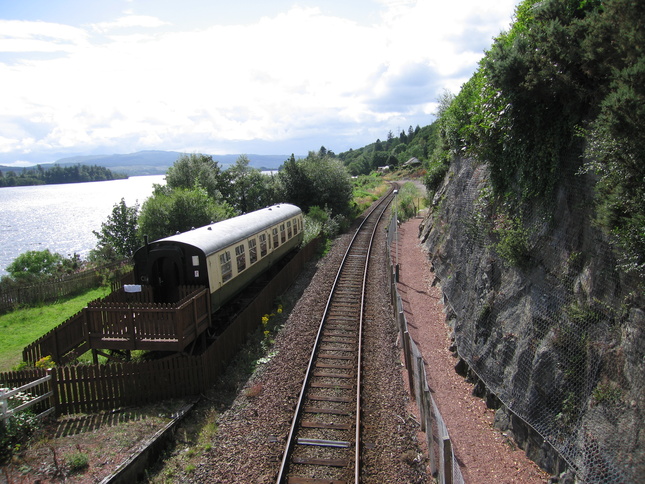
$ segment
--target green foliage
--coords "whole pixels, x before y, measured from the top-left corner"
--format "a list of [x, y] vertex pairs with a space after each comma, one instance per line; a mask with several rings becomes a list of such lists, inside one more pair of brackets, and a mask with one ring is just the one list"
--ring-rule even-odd
[[[445, 161], [456, 155], [474, 155], [489, 166], [490, 180], [496, 196], [517, 204], [534, 200], [546, 206], [553, 202], [556, 186], [579, 173], [593, 173], [597, 178], [597, 224], [613, 237], [620, 252], [622, 269], [645, 276], [645, 133], [642, 128], [645, 120], [645, 54], [642, 49], [645, 39], [642, 20], [645, 16], [645, 3], [628, 0], [605, 2], [598, 0], [525, 0], [517, 6], [513, 28], [498, 37], [482, 61], [478, 70], [455, 97], [446, 93], [440, 101], [438, 120], [440, 139], [432, 156], [433, 162]], [[428, 174], [429, 188], [434, 187], [435, 174]]]
[[593, 391], [592, 396], [594, 404], [599, 405], [605, 405], [607, 406], [619, 404], [623, 396], [623, 390], [618, 386], [608, 383], [599, 383]]
[[64, 263], [65, 258], [60, 254], [50, 252], [48, 248], [42, 251], [28, 251], [20, 255], [11, 263], [6, 268], [7, 272], [19, 283], [34, 283], [40, 281], [57, 274]]
[[141, 240], [137, 234], [139, 205], [137, 203], [132, 207], [128, 207], [123, 197], [119, 203], [114, 205], [111, 213], [108, 217], [106, 221], [101, 224], [101, 230], [92, 232], [98, 238], [97, 246], [89, 257], [94, 260], [111, 261], [124, 259], [132, 257], [133, 253], [141, 246]]
[[228, 190], [226, 193], [226, 201], [233, 206], [236, 211], [240, 213], [246, 213], [260, 209], [271, 205], [280, 201], [276, 193], [276, 183], [273, 177], [262, 174], [260, 170], [250, 167], [250, 159], [245, 155], [241, 155], [236, 161], [235, 165], [226, 170], [222, 175]]
[[344, 163], [350, 173], [355, 176], [368, 174], [382, 166], [396, 167], [413, 157], [423, 161], [427, 160], [433, 152], [438, 141], [438, 126], [434, 123], [423, 128], [418, 126], [414, 129], [410, 126], [407, 132], [403, 131], [396, 138], [390, 130], [386, 142], [376, 139], [376, 142], [356, 150], [351, 149], [337, 156]]
[[218, 203], [208, 196], [207, 192], [203, 189], [186, 189], [182, 188], [171, 190], [166, 187], [157, 187], [153, 195], [144, 202], [139, 217], [139, 233], [143, 239], [144, 234], [152, 240], [157, 240], [179, 232], [185, 231], [229, 218], [235, 214], [233, 210], [227, 203]]
[[221, 176], [221, 170], [217, 161], [213, 160], [212, 156], [194, 153], [192, 154], [182, 154], [173, 165], [167, 170], [166, 177], [166, 185], [172, 189], [192, 189], [201, 187], [207, 192], [209, 196], [215, 199], [221, 199], [224, 182]]
[[424, 178], [424, 183], [426, 187], [429, 197], [433, 196], [433, 194], [437, 191], [444, 179], [447, 172], [448, 172], [449, 166], [442, 161], [433, 161], [435, 162], [430, 162]]
[[353, 187], [349, 173], [341, 161], [328, 155], [323, 157], [311, 152], [306, 159], [296, 160], [293, 157], [285, 163], [277, 176], [279, 186], [278, 191], [284, 201], [296, 205], [306, 212], [312, 207], [317, 206], [329, 209], [333, 217], [340, 215], [348, 215], [351, 211], [351, 206]]
[[305, 214], [305, 243], [317, 236], [321, 235], [328, 240], [333, 238], [346, 229], [347, 221], [345, 217], [341, 215], [334, 216], [329, 209], [325, 210], [319, 207], [315, 206], [310, 208], [308, 213]]
[[416, 216], [421, 201], [422, 195], [421, 193], [414, 183], [407, 182], [400, 188], [396, 198], [396, 206], [397, 216], [400, 221], [403, 222], [415, 216]]
[[598, 208], [597, 222], [605, 231], [613, 236], [619, 249], [622, 269], [645, 277], [645, 135], [643, 128], [645, 117], [645, 54], [642, 50], [645, 40], [645, 32], [642, 27], [645, 6], [640, 2], [632, 2], [625, 0], [616, 0], [606, 4], [604, 13], [593, 26], [592, 34], [587, 40], [589, 57], [600, 64], [597, 68], [598, 74], [608, 76], [609, 82], [599, 86], [604, 97], [600, 103], [599, 114], [591, 125], [585, 155], [588, 160], [582, 171], [594, 173], [599, 178], [596, 188]]
[[512, 265], [521, 268], [526, 268], [530, 260], [529, 232], [522, 224], [520, 218], [501, 218], [498, 222], [493, 230], [497, 237], [497, 242], [495, 245], [495, 249], [500, 256]]
[[7, 173], [7, 176], [0, 176], [0, 187], [11, 186], [26, 186], [31, 185], [54, 184], [77, 183], [83, 182], [102, 181], [127, 178], [126, 175], [111, 172], [109, 169], [101, 166], [95, 166], [77, 165], [66, 167], [55, 165], [50, 168], [45, 169], [40, 164], [35, 168], [24, 168], [21, 173], [17, 174], [13, 172]]
[[[30, 436], [34, 434], [41, 425], [29, 408], [17, 413], [6, 419], [0, 427], [0, 463], [4, 463], [15, 453], [19, 452], [21, 447], [27, 442]], [[19, 392], [7, 400], [8, 409], [12, 409], [30, 401], [34, 398], [30, 393]], [[10, 390], [2, 388], [3, 391]]]
[[86, 453], [79, 450], [75, 452], [64, 457], [69, 468], [70, 472], [75, 473], [80, 472], [86, 469], [89, 465], [89, 458], [87, 453]]

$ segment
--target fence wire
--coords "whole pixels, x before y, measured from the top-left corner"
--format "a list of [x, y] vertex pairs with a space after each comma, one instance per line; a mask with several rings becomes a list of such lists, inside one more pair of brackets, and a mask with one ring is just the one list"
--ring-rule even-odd
[[[494, 204], [487, 178], [487, 167], [460, 159], [449, 184], [435, 198], [435, 209], [425, 224], [432, 227], [427, 243], [433, 262], [454, 319], [456, 341], [459, 354], [492, 392], [513, 412], [539, 433], [572, 468], [581, 482], [592, 483], [643, 482], [643, 452], [639, 429], [643, 422], [643, 396], [636, 394], [643, 385], [643, 348], [634, 343], [631, 348], [638, 353], [630, 355], [621, 346], [630, 332], [643, 335], [642, 289], [637, 281], [620, 272], [615, 252], [605, 237], [591, 225], [589, 179], [574, 175], [569, 191], [559, 191], [551, 212], [528, 207], [520, 214]], [[585, 213], [586, 220], [576, 220], [576, 213]], [[631, 335], [635, 341], [642, 342], [644, 337]]]

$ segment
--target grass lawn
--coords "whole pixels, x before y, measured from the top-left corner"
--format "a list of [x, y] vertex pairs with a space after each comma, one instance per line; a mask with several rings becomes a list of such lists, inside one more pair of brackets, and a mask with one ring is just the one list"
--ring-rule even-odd
[[53, 303], [36, 307], [31, 307], [14, 311], [0, 316], [0, 372], [9, 371], [22, 361], [22, 352], [23, 348], [72, 316], [81, 310], [92, 300], [104, 297], [110, 292], [110, 287], [102, 287]]

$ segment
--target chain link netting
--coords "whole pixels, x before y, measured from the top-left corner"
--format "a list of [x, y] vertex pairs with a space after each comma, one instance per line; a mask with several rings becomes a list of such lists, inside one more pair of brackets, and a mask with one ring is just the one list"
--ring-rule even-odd
[[[580, 481], [588, 483], [638, 482], [638, 472], [643, 470], [643, 445], [639, 436], [643, 399], [633, 392], [643, 385], [643, 348], [636, 348], [643, 338], [642, 289], [636, 279], [630, 279], [619, 271], [615, 253], [600, 233], [591, 226], [590, 217], [580, 217], [575, 213], [589, 213], [589, 180], [581, 176], [573, 177], [568, 189], [559, 193], [550, 210], [525, 208], [521, 213], [495, 203], [488, 183], [486, 166], [461, 160], [453, 169], [451, 180], [435, 198], [435, 207], [426, 223], [427, 244], [454, 320], [456, 341], [459, 354], [499, 400], [541, 435], [571, 467]], [[629, 343], [637, 353], [629, 355]]]

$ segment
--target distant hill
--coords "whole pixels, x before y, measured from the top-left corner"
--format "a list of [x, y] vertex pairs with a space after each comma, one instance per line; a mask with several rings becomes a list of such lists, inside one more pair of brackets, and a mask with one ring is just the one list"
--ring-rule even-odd
[[[165, 174], [167, 170], [183, 153], [170, 151], [141, 151], [134, 153], [127, 154], [95, 155], [77, 156], [58, 159], [54, 164], [64, 167], [72, 165], [95, 165], [109, 168], [112, 172], [123, 173], [130, 176]], [[277, 170], [291, 155], [259, 155], [251, 154], [246, 156], [251, 160], [250, 166], [264, 170]], [[228, 154], [226, 155], [211, 155], [224, 169], [234, 164], [240, 154]], [[23, 167], [0, 166], [0, 171], [22, 171]], [[41, 164], [45, 169], [51, 164]]]

